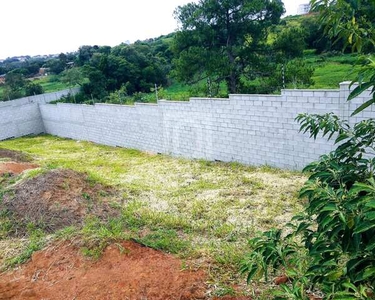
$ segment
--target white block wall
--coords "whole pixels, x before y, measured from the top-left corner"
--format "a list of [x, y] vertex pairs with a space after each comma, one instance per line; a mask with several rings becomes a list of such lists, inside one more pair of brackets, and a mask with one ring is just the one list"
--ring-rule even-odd
[[23, 136], [31, 134], [39, 134], [45, 132], [43, 121], [42, 117], [40, 113], [39, 104], [43, 104], [60, 99], [61, 97], [69, 93], [77, 93], [79, 89], [75, 88], [71, 90], [65, 90], [56, 92], [21, 98], [16, 100], [0, 102], [0, 140]]
[[0, 140], [2, 140], [14, 137], [18, 137], [30, 134], [38, 134], [44, 132], [44, 128], [43, 123], [38, 104], [34, 103], [24, 104], [20, 105], [15, 101], [11, 101], [7, 102], [0, 102]]
[[79, 140], [87, 140], [106, 145], [126, 147], [147, 151], [162, 152], [162, 119], [160, 107], [156, 105], [147, 105], [137, 104], [133, 106], [103, 104], [89, 105], [59, 104], [55, 105], [41, 105], [40, 107], [46, 132], [54, 135], [71, 138]]
[[[49, 134], [81, 140], [87, 140], [102, 144], [132, 148], [190, 158], [200, 158], [209, 160], [234, 161], [254, 165], [268, 165], [289, 169], [300, 169], [320, 156], [334, 149], [332, 143], [318, 137], [316, 141], [299, 132], [299, 125], [294, 121], [297, 115], [304, 112], [322, 114], [332, 112], [345, 119], [360, 105], [370, 97], [369, 93], [355, 99], [351, 102], [346, 102], [349, 92], [349, 83], [342, 83], [338, 90], [284, 90], [281, 95], [230, 95], [229, 99], [211, 99], [193, 98], [188, 102], [159, 101], [157, 105], [151, 104], [137, 104], [133, 106], [98, 104], [93, 106], [69, 104], [39, 104], [42, 125], [33, 131], [44, 130]], [[351, 120], [352, 124], [361, 120], [375, 117], [375, 108], [371, 107]], [[23, 128], [28, 128], [26, 116], [34, 116], [32, 112], [27, 112], [27, 104], [18, 118], [19, 122], [24, 124]], [[35, 115], [33, 120], [37, 120], [37, 109]], [[0, 117], [4, 110], [0, 107]]]

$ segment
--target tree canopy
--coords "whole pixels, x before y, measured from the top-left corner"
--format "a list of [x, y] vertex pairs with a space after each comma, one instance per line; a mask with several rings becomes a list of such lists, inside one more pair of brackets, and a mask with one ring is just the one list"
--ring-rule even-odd
[[233, 93], [240, 92], [240, 78], [246, 67], [256, 56], [263, 52], [267, 33], [268, 27], [279, 22], [281, 16], [284, 12], [283, 2], [279, 0], [201, 0], [197, 3], [190, 3], [184, 6], [179, 6], [174, 13], [181, 26], [181, 30], [177, 33], [174, 46], [174, 52], [176, 56], [174, 63], [176, 76], [181, 80], [188, 81], [198, 81], [204, 78], [209, 78], [213, 81], [226, 81], [230, 92]]

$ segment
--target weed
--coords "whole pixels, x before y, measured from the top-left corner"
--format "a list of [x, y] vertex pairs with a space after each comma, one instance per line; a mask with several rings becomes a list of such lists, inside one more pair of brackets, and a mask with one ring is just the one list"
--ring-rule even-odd
[[6, 238], [10, 235], [13, 230], [14, 226], [14, 223], [11, 217], [9, 212], [6, 210], [0, 210], [0, 240], [2, 240]]
[[75, 236], [79, 235], [79, 231], [76, 227], [72, 226], [69, 226], [55, 232], [54, 236], [56, 240], [70, 240], [74, 238]]
[[15, 267], [16, 266], [24, 263], [31, 258], [32, 254], [37, 251], [43, 248], [46, 242], [46, 237], [43, 231], [39, 229], [33, 229], [36, 228], [31, 225], [29, 227], [31, 231], [29, 233], [29, 242], [26, 247], [22, 252], [22, 253], [16, 256], [5, 261], [5, 265], [4, 263], [6, 269]]
[[37, 169], [32, 169], [25, 172], [24, 171], [23, 179], [31, 179], [43, 174], [44, 174], [48, 171], [46, 169], [40, 168], [35, 168]]
[[143, 244], [149, 247], [156, 249], [165, 251], [171, 253], [180, 253], [186, 251], [189, 247], [189, 242], [181, 238], [175, 230], [168, 230], [160, 229], [153, 232], [138, 240]]
[[215, 296], [219, 297], [228, 296], [234, 296], [236, 295], [236, 291], [231, 286], [223, 285], [221, 286], [219, 285], [216, 290], [215, 292]]
[[128, 239], [129, 235], [125, 233], [124, 228], [124, 224], [120, 218], [116, 219], [112, 219], [105, 223], [101, 222], [98, 218], [94, 217], [90, 217], [85, 220], [85, 223], [80, 233], [83, 243], [82, 251], [84, 255], [92, 257], [96, 259], [99, 258], [103, 250], [111, 243], [119, 241]]

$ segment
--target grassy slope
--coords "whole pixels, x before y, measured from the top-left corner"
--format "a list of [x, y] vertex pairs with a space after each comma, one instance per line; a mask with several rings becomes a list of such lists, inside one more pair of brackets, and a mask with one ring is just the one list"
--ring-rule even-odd
[[307, 56], [305, 60], [316, 69], [313, 76], [314, 84], [309, 88], [314, 89], [323, 89], [332, 88], [336, 89], [339, 88], [339, 83], [346, 81], [351, 81], [356, 79], [356, 75], [358, 71], [359, 67], [355, 65], [357, 59], [356, 55], [347, 54], [341, 55], [329, 57], [319, 56]]
[[59, 81], [50, 81], [50, 77], [46, 77], [33, 81], [36, 83], [37, 83], [41, 84], [45, 93], [49, 93], [58, 91], [70, 88], [66, 84]]
[[268, 167], [258, 168], [231, 163], [216, 163], [204, 161], [179, 159], [161, 155], [155, 155], [132, 150], [97, 145], [90, 143], [63, 139], [50, 136], [40, 136], [32, 138], [22, 138], [0, 142], [0, 147], [23, 151], [32, 155], [42, 168], [68, 168], [89, 173], [91, 178], [114, 186], [121, 191], [124, 204], [123, 209], [123, 219], [130, 236], [154, 247], [177, 254], [182, 257], [210, 265], [212, 280], [217, 286], [215, 290], [217, 294], [228, 292], [226, 285], [238, 276], [238, 264], [247, 250], [247, 239], [254, 236], [258, 230], [266, 230], [272, 227], [283, 227], [293, 214], [301, 210], [301, 204], [297, 197], [297, 193], [305, 179], [300, 173], [277, 170]]

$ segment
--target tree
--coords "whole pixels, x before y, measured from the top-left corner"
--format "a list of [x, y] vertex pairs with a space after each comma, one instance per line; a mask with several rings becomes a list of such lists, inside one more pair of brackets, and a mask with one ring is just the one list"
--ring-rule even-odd
[[[83, 85], [83, 91], [87, 96], [101, 99], [110, 93], [119, 89], [126, 84], [127, 93], [132, 94], [138, 92], [150, 92], [150, 88], [156, 84], [159, 86], [167, 83], [167, 74], [169, 70], [168, 61], [157, 52], [154, 52], [150, 43], [144, 42], [137, 42], [131, 46], [123, 44], [113, 48], [107, 47], [101, 47], [92, 53], [88, 61], [84, 64], [83, 71], [90, 82]], [[86, 50], [82, 49], [82, 55], [91, 49], [86, 46]]]
[[26, 82], [24, 76], [19, 70], [15, 70], [6, 74], [5, 79], [5, 84], [9, 86], [12, 90], [18, 90], [23, 88]]
[[279, 0], [205, 0], [201, 0], [197, 3], [190, 3], [184, 6], [179, 6], [175, 12], [175, 16], [181, 25], [181, 31], [176, 34], [174, 49], [176, 56], [174, 63], [177, 78], [189, 82], [208, 78], [212, 81], [226, 81], [230, 92], [235, 94], [239, 89], [240, 75], [253, 57], [253, 54], [260, 50], [261, 46], [265, 41], [268, 27], [278, 22], [284, 11], [283, 3]]
[[77, 68], [73, 68], [65, 70], [62, 74], [61, 81], [65, 83], [70, 87], [75, 87], [73, 86], [80, 85], [81, 87], [83, 80], [83, 75], [80, 68], [76, 67]]
[[31, 82], [30, 81], [26, 83], [25, 88], [25, 95], [28, 96], [32, 96], [42, 94], [44, 93], [43, 88], [40, 84]]
[[[83, 80], [84, 78], [80, 68], [76, 67], [74, 68], [68, 69], [63, 72], [60, 80], [65, 83], [69, 86], [70, 92], [72, 95], [72, 87], [77, 86], [77, 85], [82, 86]], [[76, 101], [75, 94], [73, 94], [73, 97], [75, 103]]]
[[84, 67], [84, 72], [87, 77], [90, 81], [88, 83], [84, 83], [82, 87], [84, 93], [90, 97], [92, 97], [98, 99], [103, 99], [108, 93], [106, 89], [107, 85], [107, 81], [106, 78], [101, 71], [91, 66], [87, 65], [85, 66]]
[[99, 48], [98, 46], [92, 46], [84, 45], [86, 46], [81, 46], [78, 51], [77, 64], [80, 66], [82, 66], [89, 61], [94, 53], [98, 52]]
[[287, 83], [291, 83], [295, 89], [298, 88], [304, 88], [308, 87], [313, 84], [312, 76], [313, 76], [315, 69], [312, 67], [307, 65], [305, 61], [301, 59], [296, 59], [289, 62], [285, 65], [285, 79]]
[[303, 56], [303, 51], [306, 47], [305, 38], [307, 33], [303, 29], [296, 27], [287, 27], [282, 31], [278, 35], [274, 43], [274, 49], [277, 51], [281, 51], [284, 57], [288, 59], [291, 59]]
[[22, 90], [13, 90], [7, 85], [5, 85], [3, 89], [3, 101], [6, 101], [14, 99], [21, 98], [23, 95]]
[[320, 54], [325, 51], [330, 51], [334, 50], [336, 51], [340, 51], [344, 48], [344, 43], [340, 40], [333, 43], [332, 39], [324, 33], [324, 29], [321, 25], [321, 22], [319, 18], [319, 15], [315, 14], [310, 14], [312, 15], [307, 15], [303, 17], [301, 23], [301, 27], [304, 31], [306, 35], [305, 36], [305, 42], [308, 49], [316, 49], [316, 53]]
[[50, 69], [51, 72], [57, 75], [64, 71], [65, 67], [65, 63], [64, 63], [59, 59], [50, 59], [50, 60], [46, 62], [45, 66]]

